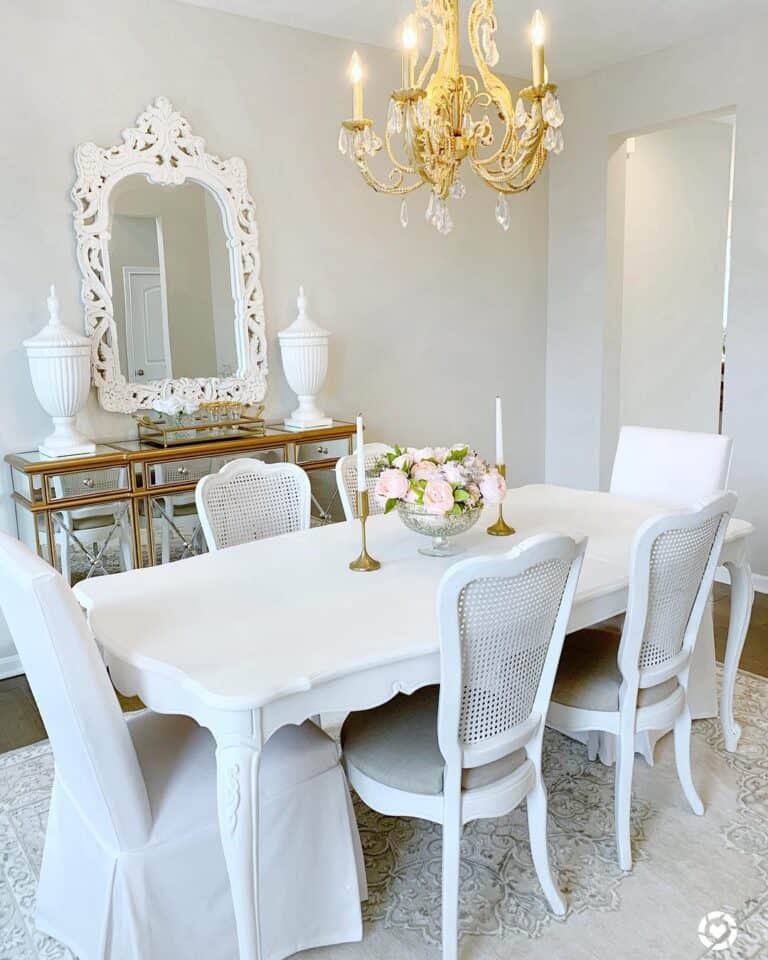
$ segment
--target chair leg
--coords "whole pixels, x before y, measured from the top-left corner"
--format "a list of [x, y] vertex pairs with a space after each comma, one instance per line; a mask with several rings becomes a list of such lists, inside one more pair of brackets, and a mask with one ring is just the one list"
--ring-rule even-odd
[[600, 743], [600, 733], [597, 731], [589, 731], [587, 734], [587, 751], [588, 759], [591, 763], [597, 760]]
[[537, 771], [537, 782], [527, 797], [527, 811], [530, 842], [533, 861], [539, 881], [552, 911], [556, 916], [563, 916], [567, 910], [567, 904], [556, 884], [552, 874], [547, 842], [547, 801], [546, 790], [539, 771]]
[[632, 867], [631, 838], [631, 803], [634, 756], [634, 736], [632, 731], [622, 731], [617, 738], [617, 749], [615, 787], [615, 823], [616, 841], [619, 865], [622, 870], [629, 871]]
[[442, 842], [443, 846], [442, 863], [442, 954], [443, 960], [458, 960], [458, 927], [460, 860], [460, 848], [462, 829], [460, 809], [459, 805], [446, 804], [446, 813], [442, 828]]
[[685, 708], [675, 722], [674, 730], [675, 760], [679, 779], [686, 798], [695, 814], [701, 816], [704, 812], [704, 806], [693, 781], [690, 756], [691, 738], [691, 715], [687, 702]]
[[134, 566], [133, 559], [133, 552], [131, 542], [131, 530], [121, 520], [120, 535], [120, 548], [123, 570], [126, 571], [132, 570]]
[[66, 533], [61, 533], [58, 538], [60, 553], [60, 558], [61, 572], [64, 579], [70, 586], [72, 585], [69, 546], [68, 538]]
[[[161, 564], [168, 564], [170, 561], [170, 525], [166, 518], [161, 516]], [[166, 504], [165, 509], [168, 514], [172, 517], [172, 507]]]

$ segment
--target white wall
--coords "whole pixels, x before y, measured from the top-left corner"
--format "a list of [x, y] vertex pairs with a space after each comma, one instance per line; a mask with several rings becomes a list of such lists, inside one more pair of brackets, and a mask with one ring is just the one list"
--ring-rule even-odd
[[718, 432], [725, 267], [733, 126], [708, 118], [634, 138], [634, 151], [626, 159], [625, 195], [615, 200], [625, 203], [625, 218], [619, 420], [623, 424], [707, 432]]
[[623, 138], [681, 119], [735, 106], [737, 121], [732, 263], [724, 428], [736, 442], [731, 482], [740, 495], [739, 514], [756, 522], [755, 569], [768, 574], [768, 447], [764, 441], [768, 419], [768, 397], [764, 360], [768, 346], [766, 307], [768, 300], [768, 193], [765, 176], [765, 159], [768, 154], [768, 129], [757, 103], [768, 78], [765, 44], [768, 37], [768, 18], [760, 19], [724, 35], [700, 40], [600, 72], [564, 86], [561, 92], [566, 115], [566, 152], [550, 167], [546, 473], [550, 481], [596, 488], [600, 482], [602, 465], [612, 456], [614, 440], [605, 408], [617, 403], [615, 369], [615, 299], [610, 290], [606, 190], [610, 158]]
[[[0, 20], [7, 42], [0, 63], [0, 89], [14, 92], [3, 99], [3, 149], [0, 161], [0, 453], [29, 449], [45, 435], [47, 424], [32, 391], [21, 342], [44, 325], [47, 284], [57, 282], [64, 320], [79, 327], [82, 322], [69, 193], [74, 179], [73, 149], [82, 140], [110, 146], [152, 98], [164, 93], [187, 116], [213, 153], [244, 157], [258, 211], [270, 355], [269, 412], [284, 413], [295, 402], [282, 375], [275, 333], [293, 321], [298, 285], [305, 284], [313, 317], [333, 332], [329, 377], [322, 403], [339, 417], [365, 411], [372, 437], [412, 443], [470, 441], [489, 454], [493, 453], [493, 395], [503, 392], [511, 483], [542, 479], [543, 467], [547, 195], [546, 178], [513, 203], [513, 229], [504, 235], [494, 220], [494, 194], [468, 176], [469, 196], [454, 208], [455, 233], [443, 238], [424, 222], [425, 193], [412, 200], [410, 228], [399, 227], [399, 201], [373, 194], [337, 150], [339, 120], [352, 110], [346, 70], [353, 44], [163, 0], [26, 0], [0, 0]], [[365, 97], [382, 131], [387, 97], [400, 74], [398, 53], [360, 46], [370, 77]], [[98, 438], [124, 435], [131, 425], [91, 404], [83, 425]], [[4, 471], [2, 527], [14, 526]]]

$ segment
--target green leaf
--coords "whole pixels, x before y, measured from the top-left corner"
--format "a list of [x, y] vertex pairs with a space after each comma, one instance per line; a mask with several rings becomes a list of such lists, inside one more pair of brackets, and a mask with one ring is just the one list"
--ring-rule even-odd
[[390, 498], [386, 500], [385, 506], [384, 513], [387, 514], [393, 510], [397, 506], [398, 500], [394, 498]]
[[457, 516], [461, 515], [462, 511], [460, 506], [458, 505], [460, 504], [455, 504], [450, 512], [451, 513], [456, 516]]
[[469, 446], [464, 447], [456, 450], [451, 451], [448, 456], [446, 462], [455, 461], [461, 461], [468, 455], [469, 451]]
[[454, 491], [454, 500], [458, 503], [469, 500], [470, 496], [468, 492], [465, 489], [459, 488]]

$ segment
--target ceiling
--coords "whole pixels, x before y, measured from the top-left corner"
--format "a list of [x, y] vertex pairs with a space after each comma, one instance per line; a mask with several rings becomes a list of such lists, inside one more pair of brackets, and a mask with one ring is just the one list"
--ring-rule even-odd
[[[541, 3], [547, 24], [547, 61], [554, 81], [581, 76], [610, 65], [681, 43], [698, 36], [717, 33], [750, 16], [765, 13], [767, 0], [588, 0], [495, 0], [499, 29], [497, 39], [502, 58], [499, 70], [512, 75], [527, 76], [530, 71], [527, 32], [530, 17], [536, 4]], [[393, 46], [397, 43], [398, 25], [414, 5], [407, 0], [183, 0], [191, 3], [341, 38], [383, 46]], [[462, 0], [462, 21], [469, 6], [469, 0]], [[465, 48], [464, 60], [470, 59]]]

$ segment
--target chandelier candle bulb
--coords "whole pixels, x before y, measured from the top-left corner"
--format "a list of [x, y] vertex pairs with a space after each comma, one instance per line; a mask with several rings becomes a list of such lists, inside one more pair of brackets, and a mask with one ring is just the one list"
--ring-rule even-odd
[[503, 435], [502, 410], [502, 405], [500, 396], [496, 396], [496, 463], [500, 467], [505, 465]]
[[363, 119], [363, 69], [362, 62], [357, 51], [354, 51], [350, 63], [349, 73], [353, 86], [353, 119], [358, 121]]
[[413, 15], [409, 15], [405, 22], [403, 29], [402, 36], [403, 57], [402, 58], [402, 84], [405, 89], [411, 89], [415, 87], [415, 68], [417, 53], [417, 33]]
[[533, 87], [539, 87], [545, 83], [545, 62], [544, 43], [545, 33], [543, 17], [541, 11], [537, 9], [534, 14], [533, 18], [531, 31], [532, 35], [532, 51]]
[[365, 471], [364, 440], [364, 431], [362, 415], [358, 414], [356, 421], [356, 439], [357, 471], [357, 489], [359, 493], [363, 492], [367, 490]]

